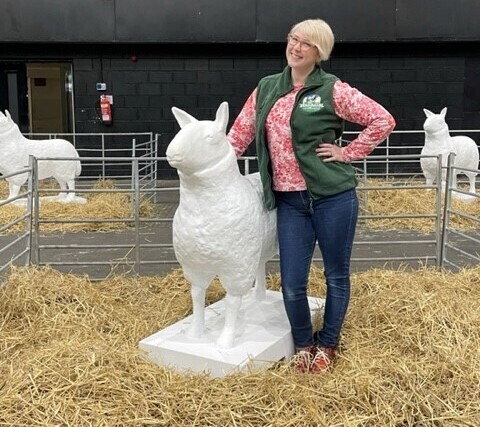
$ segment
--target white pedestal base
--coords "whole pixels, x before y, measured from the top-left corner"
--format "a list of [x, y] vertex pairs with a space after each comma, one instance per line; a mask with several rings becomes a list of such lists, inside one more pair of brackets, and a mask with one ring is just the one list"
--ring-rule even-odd
[[[281, 292], [267, 291], [265, 298], [261, 301], [256, 301], [251, 294], [243, 298], [238, 321], [238, 328], [233, 348], [227, 349], [220, 349], [215, 346], [215, 342], [220, 334], [224, 321], [224, 299], [205, 308], [205, 334], [198, 338], [187, 338], [186, 331], [191, 321], [190, 316], [140, 341], [138, 347], [146, 352], [146, 357], [153, 362], [160, 365], [168, 366], [178, 371], [186, 371], [198, 373], [207, 372], [214, 377], [221, 377], [229, 373], [260, 368], [265, 368], [280, 360], [292, 356], [294, 348], [288, 320], [285, 313]], [[309, 303], [313, 318], [319, 310], [323, 310], [324, 299], [309, 297]]]

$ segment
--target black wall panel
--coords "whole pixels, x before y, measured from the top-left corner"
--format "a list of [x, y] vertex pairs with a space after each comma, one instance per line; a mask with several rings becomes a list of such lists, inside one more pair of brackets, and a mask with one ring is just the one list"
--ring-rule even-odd
[[395, 39], [395, 0], [369, 0], [368, 2], [358, 1], [302, 0], [285, 0], [281, 2], [277, 0], [258, 0], [258, 26], [257, 39], [268, 41], [283, 41], [292, 25], [305, 19], [316, 18], [324, 19], [331, 25], [337, 41], [391, 41]]
[[0, 5], [0, 41], [33, 42], [103, 42], [108, 43], [191, 42], [199, 43], [232, 42], [274, 42], [283, 41], [288, 30], [294, 23], [307, 18], [321, 17], [330, 23], [339, 42], [421, 41], [430, 40], [448, 41], [461, 40], [480, 40], [480, 0], [375, 0], [363, 1], [341, 0], [244, 0], [237, 2], [222, 0], [1, 0]]
[[255, 16], [256, 0], [243, 0], [239, 2], [235, 2], [216, 0], [135, 0], [116, 0], [117, 36], [117, 41], [168, 42], [198, 42], [253, 41], [255, 37]]
[[480, 0], [397, 0], [397, 40], [480, 40]]
[[109, 41], [114, 40], [115, 19], [114, 6], [116, 0], [83, 0], [79, 1], [59, 0], [1, 0], [0, 5], [0, 41], [59, 42], [86, 42]]

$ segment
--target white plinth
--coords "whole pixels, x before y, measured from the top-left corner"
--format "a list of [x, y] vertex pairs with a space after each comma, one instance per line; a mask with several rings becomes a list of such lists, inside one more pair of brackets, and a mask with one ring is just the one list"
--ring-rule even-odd
[[[265, 299], [257, 301], [250, 295], [243, 298], [234, 345], [231, 349], [220, 349], [215, 346], [215, 341], [219, 336], [224, 323], [224, 299], [205, 308], [205, 322], [206, 330], [203, 336], [194, 339], [187, 337], [186, 331], [191, 321], [190, 316], [140, 341], [139, 348], [145, 351], [147, 359], [157, 364], [170, 367], [181, 372], [189, 371], [197, 373], [206, 372], [215, 377], [221, 377], [229, 373], [254, 369], [265, 368], [280, 360], [292, 356], [294, 348], [288, 320], [285, 313], [281, 292], [267, 291]], [[313, 318], [324, 306], [324, 299], [309, 297], [310, 310]]]

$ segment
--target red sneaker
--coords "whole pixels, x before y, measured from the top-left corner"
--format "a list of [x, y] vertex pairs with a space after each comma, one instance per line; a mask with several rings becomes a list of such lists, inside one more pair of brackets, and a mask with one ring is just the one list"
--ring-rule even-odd
[[290, 365], [292, 369], [295, 374], [309, 373], [311, 364], [314, 358], [314, 354], [315, 346], [308, 346], [310, 347], [298, 348], [295, 353], [290, 360]]
[[313, 357], [310, 366], [309, 372], [313, 374], [323, 373], [329, 371], [333, 367], [333, 363], [335, 356], [335, 348], [327, 347], [318, 345], [314, 348]]

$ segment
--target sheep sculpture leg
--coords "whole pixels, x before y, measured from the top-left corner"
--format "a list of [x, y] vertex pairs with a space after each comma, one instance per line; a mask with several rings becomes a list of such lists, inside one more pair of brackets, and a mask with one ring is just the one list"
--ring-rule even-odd
[[[73, 179], [66, 181], [63, 180], [57, 177], [55, 177], [60, 187], [60, 192], [58, 196], [57, 197], [57, 201], [64, 202], [71, 202], [76, 200], [75, 193], [75, 180]], [[67, 189], [71, 191], [67, 192], [66, 191]]]
[[477, 173], [466, 173], [466, 174], [469, 179], [469, 184], [470, 182], [469, 188], [469, 192], [471, 193], [475, 193], [476, 191], [476, 186], [475, 182]]
[[9, 194], [8, 199], [10, 199], [18, 196], [21, 186], [13, 183], [11, 182], [9, 182]]
[[69, 195], [65, 190], [67, 190], [67, 184], [64, 182], [57, 179], [57, 183], [58, 182], [60, 187], [60, 191], [56, 199], [59, 201], [63, 201], [66, 200]]
[[[192, 320], [187, 332], [188, 338], [197, 338], [203, 335], [205, 331], [205, 303], [206, 289], [214, 278], [214, 274], [205, 274], [201, 272], [193, 272], [189, 270], [184, 270], [184, 275], [191, 285], [191, 293], [193, 313]], [[217, 347], [226, 349], [232, 347], [234, 340], [238, 316], [242, 301], [242, 295], [227, 292], [224, 300], [225, 304], [225, 322], [220, 335], [216, 342]], [[228, 275], [221, 275], [219, 278], [226, 288], [234, 288], [243, 289], [253, 282], [248, 278], [239, 280]], [[265, 276], [261, 282], [256, 284], [254, 294], [255, 298], [262, 299], [265, 295]]]
[[[468, 192], [471, 193], [475, 194], [476, 192], [476, 186], [475, 182], [476, 178], [476, 173], [466, 172], [458, 172], [460, 173], [453, 173], [452, 180], [452, 188], [457, 188], [457, 174], [461, 173], [465, 174], [469, 180], [469, 188]], [[467, 197], [466, 201], [467, 200], [477, 200], [474, 198], [469, 199], [467, 195]], [[456, 194], [453, 196], [457, 197], [461, 197]]]
[[261, 262], [259, 268], [258, 266], [257, 273], [255, 283], [254, 292], [254, 296], [256, 300], [261, 300], [265, 298], [266, 292], [266, 262]]
[[194, 272], [184, 268], [184, 277], [190, 282], [191, 288], [191, 295], [193, 312], [192, 321], [187, 332], [187, 336], [191, 338], [195, 338], [204, 334], [205, 316], [204, 310], [205, 302], [206, 290], [214, 277], [214, 274], [207, 274], [199, 272]]
[[[194, 273], [184, 270], [184, 275], [191, 285], [191, 295], [193, 312], [192, 317], [192, 321], [188, 328], [187, 335], [190, 338], [197, 338], [203, 335], [205, 331], [205, 302], [206, 290], [214, 277], [212, 274], [203, 274], [199, 272]], [[233, 345], [238, 317], [242, 301], [242, 295], [227, 292], [225, 298], [225, 322], [220, 335], [215, 344], [220, 348], [229, 348]], [[263, 275], [261, 278], [257, 277], [256, 284], [253, 291], [253, 295], [256, 300], [260, 300], [264, 298], [266, 293], [265, 284], [265, 278]], [[221, 276], [220, 279], [226, 288], [232, 288], [244, 289], [246, 283], [236, 284], [234, 278]], [[248, 277], [240, 282], [246, 282], [249, 288], [248, 284], [253, 282]]]
[[227, 349], [232, 347], [234, 341], [237, 321], [239, 312], [241, 306], [242, 300], [242, 295], [232, 295], [231, 293], [227, 293], [225, 297], [225, 321], [224, 326], [219, 337], [216, 342], [217, 347]]

